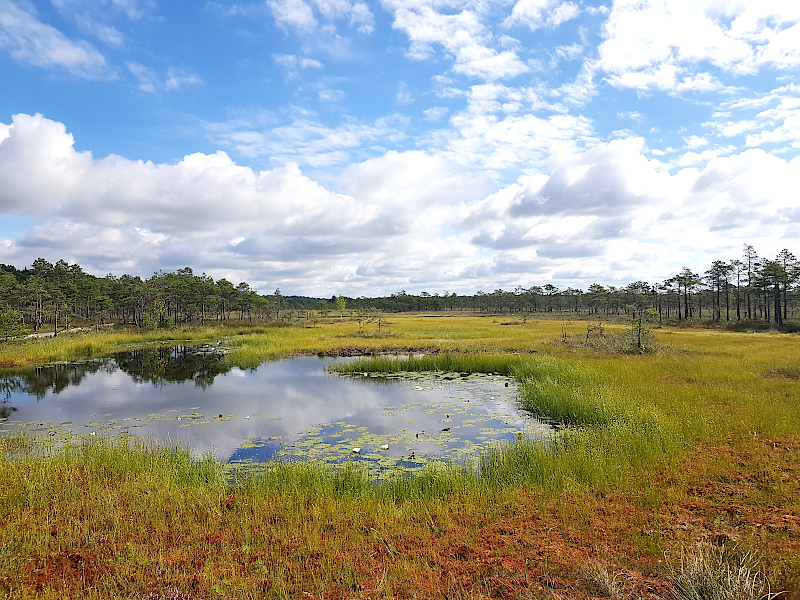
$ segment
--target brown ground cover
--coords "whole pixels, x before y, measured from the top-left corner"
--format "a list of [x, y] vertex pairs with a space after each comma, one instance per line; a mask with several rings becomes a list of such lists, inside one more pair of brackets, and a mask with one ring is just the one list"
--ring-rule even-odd
[[[677, 466], [659, 468], [620, 490], [594, 490], [543, 497], [519, 489], [483, 497], [471, 496], [389, 503], [291, 495], [261, 495], [234, 489], [209, 506], [188, 498], [174, 498], [163, 507], [159, 520], [143, 521], [152, 511], [140, 511], [129, 487], [109, 480], [108, 499], [130, 522], [109, 522], [83, 497], [26, 509], [3, 520], [4, 535], [48, 523], [44, 535], [51, 541], [26, 558], [22, 570], [1, 573], [0, 586], [10, 597], [235, 598], [285, 597], [290, 598], [656, 598], [669, 597], [669, 569], [697, 545], [732, 545], [760, 552], [764, 572], [786, 600], [800, 599], [800, 440], [752, 439], [720, 446], [694, 448]], [[78, 479], [86, 475], [79, 470], [63, 474]]]

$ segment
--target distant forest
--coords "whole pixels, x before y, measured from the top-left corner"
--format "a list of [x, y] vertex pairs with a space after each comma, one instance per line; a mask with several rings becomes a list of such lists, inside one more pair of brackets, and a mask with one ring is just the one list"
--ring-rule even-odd
[[756, 322], [781, 326], [797, 319], [800, 302], [800, 262], [789, 250], [783, 250], [773, 259], [759, 257], [752, 246], [746, 245], [741, 259], [713, 262], [703, 273], [686, 268], [664, 281], [654, 284], [638, 280], [620, 288], [594, 283], [585, 290], [572, 288], [560, 289], [550, 284], [510, 290], [478, 291], [472, 295], [423, 292], [417, 295], [399, 291], [386, 297], [335, 297], [324, 299], [281, 295], [280, 290], [261, 296], [244, 281], [236, 285], [224, 279], [215, 280], [205, 274], [197, 275], [189, 267], [173, 272], [160, 272], [147, 279], [129, 275], [98, 277], [85, 273], [79, 265], [60, 260], [53, 264], [40, 257], [28, 268], [21, 269], [0, 263], [0, 310], [33, 330], [59, 330], [67, 327], [121, 323], [147, 328], [214, 321], [314, 321], [331, 316], [364, 318], [367, 313], [461, 311], [518, 315], [547, 315], [580, 318], [611, 319], [637, 311], [646, 311], [651, 318], [660, 322]]

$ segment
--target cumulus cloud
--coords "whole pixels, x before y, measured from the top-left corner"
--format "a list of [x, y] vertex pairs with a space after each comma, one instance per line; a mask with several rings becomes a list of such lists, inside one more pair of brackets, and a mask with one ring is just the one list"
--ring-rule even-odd
[[26, 265], [43, 252], [93, 266], [100, 272], [125, 270], [145, 275], [153, 270], [191, 265], [216, 275], [254, 282], [279, 279], [310, 293], [342, 289], [344, 279], [362, 287], [375, 280], [376, 260], [391, 265], [380, 271], [386, 286], [407, 269], [394, 262], [419, 265], [428, 256], [419, 247], [440, 247], [452, 254], [451, 246], [438, 240], [440, 228], [453, 204], [479, 195], [486, 187], [485, 179], [456, 176], [445, 160], [420, 153], [394, 153], [353, 166], [344, 173], [340, 187], [349, 193], [335, 193], [305, 176], [296, 164], [259, 172], [236, 164], [226, 153], [188, 155], [174, 165], [130, 160], [113, 155], [101, 159], [74, 149], [74, 140], [63, 125], [39, 116], [16, 115], [11, 123], [0, 128], [0, 213], [31, 216], [38, 224], [12, 241], [6, 252], [8, 259]]
[[14, 116], [11, 124], [5, 127], [5, 136], [0, 139], [0, 179], [3, 183], [0, 189], [0, 206], [4, 212], [20, 214], [37, 214], [46, 209], [62, 206], [78, 188], [85, 173], [92, 163], [91, 155], [86, 152], [75, 152], [74, 139], [63, 124], [46, 119], [40, 115], [31, 116], [20, 114]]
[[98, 79], [111, 76], [104, 57], [92, 44], [82, 40], [72, 40], [55, 28], [38, 20], [35, 15], [22, 9], [11, 0], [0, 0], [0, 49], [7, 51], [14, 59], [22, 63], [37, 67], [63, 69], [76, 76], [89, 79]]
[[290, 28], [305, 32], [311, 31], [317, 27], [317, 22], [310, 6], [302, 0], [288, 0], [284, 1], [274, 1], [268, 2], [277, 23], [286, 28]]
[[443, 150], [462, 164], [503, 171], [525, 164], [528, 168], [544, 168], [552, 155], [573, 153], [596, 143], [592, 121], [584, 116], [570, 114], [563, 106], [551, 103], [532, 88], [515, 88], [493, 83], [473, 86], [468, 92], [466, 108], [452, 116], [449, 121], [450, 129], [442, 133], [438, 141], [444, 145]]
[[753, 74], [763, 67], [790, 69], [800, 66], [800, 5], [792, 2], [748, 2], [744, 1], [720, 3], [716, 0], [698, 0], [665, 3], [659, 0], [616, 0], [604, 28], [605, 41], [600, 45], [598, 67], [607, 73], [609, 82], [618, 87], [655, 88], [664, 90], [706, 92], [719, 90], [722, 86], [709, 72], [695, 70], [697, 65], [707, 65], [731, 74]]
[[660, 280], [679, 270], [682, 264], [704, 264], [709, 254], [717, 258], [736, 258], [745, 242], [775, 254], [800, 225], [790, 182], [800, 174], [800, 158], [786, 161], [756, 149], [725, 157], [713, 157], [702, 171], [688, 167], [671, 174], [666, 164], [645, 158], [643, 139], [630, 138], [599, 145], [584, 153], [557, 161], [551, 174], [531, 176], [501, 190], [474, 205], [461, 219], [460, 228], [472, 233], [472, 243], [492, 253], [496, 265], [511, 273], [535, 266], [540, 277], [562, 277], [569, 270], [585, 289], [588, 280], [625, 283], [637, 279]]
[[[25, 266], [39, 255], [76, 261], [102, 275], [110, 271], [147, 275], [154, 270], [190, 266], [218, 277], [249, 281], [265, 292], [279, 286], [294, 293], [372, 295], [407, 289], [473, 291], [547, 283], [587, 287], [591, 282], [626, 283], [634, 279], [661, 280], [687, 265], [703, 265], [709, 258], [735, 258], [744, 243], [754, 244], [763, 254], [775, 253], [800, 231], [794, 183], [800, 179], [800, 158], [786, 160], [758, 149], [709, 158], [705, 167], [678, 168], [649, 158], [645, 140], [633, 136], [553, 155], [548, 168], [497, 190], [487, 173], [463, 169], [458, 162], [439, 153], [391, 151], [350, 165], [327, 187], [305, 175], [295, 163], [260, 172], [236, 163], [225, 152], [189, 154], [175, 164], [131, 160], [113, 155], [101, 158], [75, 150], [75, 141], [64, 125], [39, 115], [16, 115], [10, 124], [0, 124], [0, 213], [30, 218], [34, 226], [3, 242], [4, 261]], [[703, 148], [700, 139], [686, 142]]]

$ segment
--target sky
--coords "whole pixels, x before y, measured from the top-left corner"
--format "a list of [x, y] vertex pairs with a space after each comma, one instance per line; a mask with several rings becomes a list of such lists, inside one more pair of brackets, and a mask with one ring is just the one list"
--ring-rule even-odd
[[741, 258], [744, 243], [770, 259], [785, 248], [800, 255], [800, 3], [795, 0], [183, 0], [0, 0], [0, 262], [25, 268], [38, 257], [80, 264], [87, 272], [141, 275], [184, 268], [286, 295], [375, 297], [397, 292], [464, 293], [551, 284], [561, 288], [663, 281], [686, 266], [702, 273], [713, 261]]

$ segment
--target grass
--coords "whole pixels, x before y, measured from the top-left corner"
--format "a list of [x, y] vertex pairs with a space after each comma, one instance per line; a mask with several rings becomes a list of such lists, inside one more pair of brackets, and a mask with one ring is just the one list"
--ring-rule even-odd
[[678, 600], [770, 600], [779, 594], [772, 592], [764, 575], [760, 570], [755, 552], [739, 552], [736, 548], [721, 547], [695, 550], [687, 556], [682, 555], [679, 566], [674, 569], [671, 575], [674, 597]]
[[210, 327], [151, 331], [142, 331], [135, 329], [124, 329], [112, 331], [65, 333], [53, 338], [29, 338], [7, 341], [0, 344], [0, 368], [16, 367], [34, 364], [76, 360], [107, 355], [113, 352], [128, 349], [134, 346], [151, 345], [159, 345], [182, 342], [193, 342], [198, 343], [223, 337], [230, 333], [228, 329]]
[[[800, 395], [796, 375], [800, 369], [800, 347], [795, 336], [696, 330], [657, 330], [661, 352], [629, 356], [603, 348], [559, 343], [562, 323], [550, 321], [503, 325], [492, 318], [392, 316], [387, 337], [348, 338], [358, 324], [338, 321], [313, 328], [212, 328], [168, 332], [181, 341], [225, 338], [232, 350], [224, 360], [241, 367], [297, 353], [396, 352], [436, 349], [438, 354], [410, 358], [377, 356], [336, 368], [363, 371], [423, 370], [501, 373], [519, 378], [525, 406], [565, 426], [547, 445], [524, 440], [484, 454], [479, 469], [432, 466], [413, 476], [399, 476], [378, 487], [365, 471], [352, 466], [334, 470], [313, 463], [277, 464], [267, 472], [227, 480], [224, 466], [210, 459], [192, 459], [188, 452], [128, 437], [48, 450], [20, 436], [0, 438], [0, 594], [13, 598], [320, 598], [413, 597], [452, 598], [513, 597], [663, 597], [677, 590], [682, 576], [689, 582], [692, 561], [664, 558], [685, 547], [704, 559], [708, 572], [720, 574], [735, 563], [715, 561], [710, 541], [729, 549], [738, 542], [738, 557], [757, 550], [764, 560], [741, 580], [795, 593], [800, 587]], [[71, 336], [0, 344], [0, 364], [74, 359], [89, 351], [100, 355], [134, 344], [159, 343], [164, 333], [140, 335], [122, 332]], [[597, 565], [587, 577], [586, 564]]]

